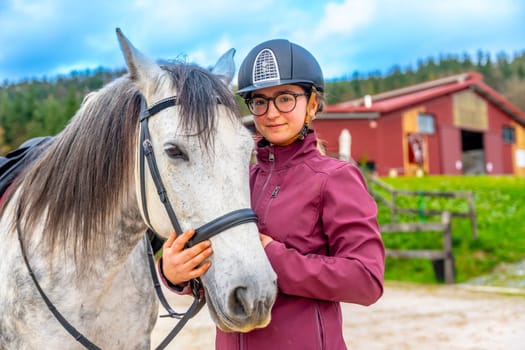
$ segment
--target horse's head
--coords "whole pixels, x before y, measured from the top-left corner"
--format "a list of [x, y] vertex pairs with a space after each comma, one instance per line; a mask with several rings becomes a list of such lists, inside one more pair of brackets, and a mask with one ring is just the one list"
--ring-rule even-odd
[[[118, 36], [131, 77], [141, 92], [148, 107], [173, 96], [177, 103], [149, 118], [149, 130], [151, 143], [161, 180], [165, 187], [167, 196], [182, 229], [196, 228], [224, 214], [250, 206], [249, 177], [248, 172], [253, 143], [250, 133], [242, 124], [233, 94], [228, 87], [234, 75], [233, 49], [223, 55], [211, 72], [193, 65], [178, 63], [157, 64], [142, 54], [117, 30]], [[267, 325], [276, 292], [276, 277], [260, 243], [256, 223], [250, 222], [230, 228], [211, 238], [214, 253], [211, 258], [212, 265], [202, 278], [211, 315], [220, 329], [234, 331], [246, 331]], [[141, 172], [139, 168], [141, 155], [137, 150], [136, 173], [137, 196], [143, 216], [150, 226], [159, 234], [166, 237], [175, 230], [160, 199], [149, 171]], [[140, 187], [141, 176], [145, 177], [144, 189]], [[141, 199], [143, 195], [147, 204], [144, 210]]]

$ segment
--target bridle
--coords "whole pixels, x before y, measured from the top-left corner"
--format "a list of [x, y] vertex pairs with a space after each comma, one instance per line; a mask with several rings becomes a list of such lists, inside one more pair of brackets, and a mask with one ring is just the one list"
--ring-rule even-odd
[[[168, 197], [157, 166], [151, 141], [148, 124], [149, 118], [167, 108], [177, 105], [177, 97], [173, 96], [159, 101], [148, 108], [144, 97], [141, 102], [140, 127], [140, 180], [142, 211], [146, 222], [151, 231], [155, 233], [150, 222], [146, 201], [145, 178], [145, 160], [147, 161], [149, 170], [157, 191], [160, 200], [163, 204], [173, 227], [177, 235], [183, 234], [182, 229]], [[201, 292], [201, 284], [200, 279], [194, 279], [190, 281], [191, 288], [194, 301], [187, 311], [183, 314], [175, 312], [170, 306], [163, 294], [155, 269], [153, 251], [149, 239], [145, 237], [148, 243], [149, 266], [158, 298], [168, 314], [160, 317], [169, 317], [181, 319], [156, 349], [164, 349], [183, 327], [189, 319], [198, 313], [205, 303], [204, 296]], [[189, 247], [210, 238], [223, 231], [235, 226], [249, 222], [257, 222], [257, 216], [252, 209], [246, 208], [233, 211], [217, 218], [197, 228], [192, 239], [188, 243]]]
[[[175, 106], [178, 102], [176, 95], [159, 101], [148, 108], [144, 97], [141, 97], [140, 130], [140, 180], [142, 209], [145, 221], [149, 228], [144, 237], [146, 241], [149, 266], [155, 290], [159, 300], [169, 314], [160, 316], [180, 319], [172, 330], [158, 346], [156, 350], [164, 349], [190, 319], [199, 312], [206, 302], [201, 289], [202, 285], [199, 279], [190, 280], [191, 289], [194, 299], [193, 303], [185, 313], [179, 313], [173, 310], [163, 294], [157, 275], [154, 258], [154, 253], [147, 233], [156, 234], [151, 225], [147, 208], [145, 182], [145, 161], [149, 162], [148, 167], [159, 197], [165, 208], [172, 225], [177, 235], [182, 234], [182, 229], [165, 190], [155, 158], [150, 136], [148, 122], [149, 118], [167, 108]], [[223, 215], [195, 229], [194, 237], [189, 241], [188, 246], [192, 246], [210, 238], [232, 227], [246, 223], [257, 221], [257, 217], [253, 209], [243, 208]], [[17, 220], [17, 232], [23, 259], [31, 277], [39, 293], [49, 309], [65, 330], [87, 349], [94, 350], [101, 350], [93, 343], [68, 322], [64, 316], [60, 313], [49, 299], [41, 287], [29, 263], [21, 237], [20, 220]], [[17, 212], [19, 216], [19, 207]]]
[[[144, 98], [142, 98], [141, 106], [140, 131], [140, 180], [142, 211], [146, 222], [149, 228], [154, 232], [149, 217], [146, 200], [145, 177], [145, 160], [147, 160], [150, 173], [156, 188], [160, 200], [163, 204], [173, 227], [178, 236], [183, 232], [176, 215], [170, 202], [165, 188], [162, 182], [154, 154], [148, 123], [149, 118], [167, 108], [177, 105], [177, 97], [173, 96], [162, 100], [154, 104], [148, 109]], [[200, 227], [195, 230], [195, 235], [190, 241], [188, 245], [192, 246], [209, 238], [225, 230], [235, 226], [249, 222], [257, 222], [257, 217], [255, 213], [252, 209], [246, 208], [233, 211], [219, 217]]]

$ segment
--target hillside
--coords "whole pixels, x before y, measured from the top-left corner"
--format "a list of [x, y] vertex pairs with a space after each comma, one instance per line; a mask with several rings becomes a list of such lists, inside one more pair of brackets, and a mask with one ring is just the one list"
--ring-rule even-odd
[[[61, 130], [78, 108], [85, 95], [89, 92], [97, 89], [126, 72], [122, 70], [113, 71], [102, 68], [95, 70], [75, 71], [65, 76], [23, 81], [16, 84], [5, 82], [0, 86], [0, 156], [30, 137], [55, 134]], [[525, 68], [525, 50], [510, 57], [502, 53], [497, 56], [495, 62], [489, 55], [480, 50], [475, 60], [465, 54], [461, 58], [455, 54], [418, 61], [417, 67], [407, 67], [393, 66], [387, 73], [375, 72], [361, 73], [357, 71], [349, 75], [326, 82], [326, 103], [331, 104], [360, 97], [368, 94], [374, 94], [467, 71], [476, 71], [483, 74], [485, 82], [499, 92], [519, 108], [525, 110]], [[244, 115], [249, 113], [239, 97], [239, 105]]]

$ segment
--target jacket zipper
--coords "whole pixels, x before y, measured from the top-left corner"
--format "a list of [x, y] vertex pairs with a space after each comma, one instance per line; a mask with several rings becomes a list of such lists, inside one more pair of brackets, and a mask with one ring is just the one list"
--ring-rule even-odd
[[244, 335], [243, 333], [239, 333], [239, 350], [244, 350], [245, 346], [244, 345]]
[[260, 194], [258, 198], [257, 197], [257, 202], [255, 203], [254, 208], [257, 208], [263, 196], [264, 191], [268, 184], [272, 176], [275, 164], [275, 156], [273, 152], [269, 151], [268, 159], [270, 163], [270, 169], [268, 175], [264, 184], [260, 192]]
[[269, 209], [271, 208], [273, 200], [276, 198], [280, 190], [280, 186], [276, 186], [272, 192], [271, 197], [266, 207], [264, 212], [263, 223], [266, 224], [266, 219], [268, 215]]

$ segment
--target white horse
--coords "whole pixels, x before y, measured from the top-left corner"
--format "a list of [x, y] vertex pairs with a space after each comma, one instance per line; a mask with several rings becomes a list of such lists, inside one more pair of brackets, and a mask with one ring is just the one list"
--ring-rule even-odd
[[[147, 245], [143, 238], [147, 225], [166, 238], [174, 229], [158, 194], [147, 166], [144, 174], [146, 214], [143, 209], [140, 185], [139, 119], [143, 99], [148, 107], [174, 96], [176, 102], [148, 118], [154, 157], [170, 203], [182, 229], [196, 228], [222, 215], [250, 206], [248, 167], [253, 145], [251, 135], [242, 125], [234, 97], [228, 87], [233, 75], [233, 49], [223, 55], [211, 72], [194, 65], [177, 62], [156, 63], [143, 55], [117, 30], [129, 73], [88, 96], [69, 124], [15, 182], [0, 209], [0, 349], [79, 349], [83, 348], [55, 317], [38, 292], [37, 284], [67, 322], [92, 343], [102, 349], [150, 349], [150, 335], [157, 319], [158, 305], [148, 268]], [[209, 311], [217, 326], [225, 330], [246, 331], [267, 325], [276, 292], [276, 276], [267, 259], [259, 239], [256, 223], [248, 222], [227, 229], [211, 238], [213, 252], [211, 267], [202, 278]], [[29, 269], [33, 270], [36, 282], [30, 276]]]

